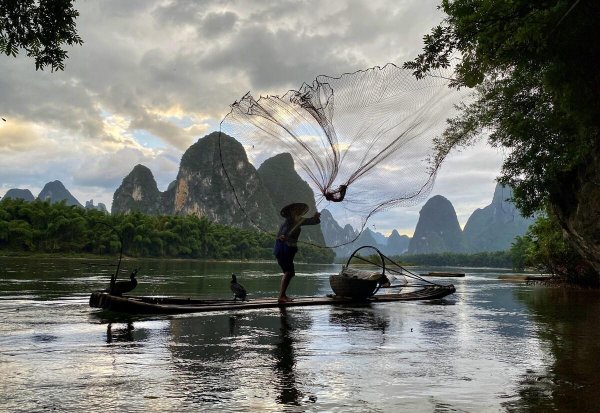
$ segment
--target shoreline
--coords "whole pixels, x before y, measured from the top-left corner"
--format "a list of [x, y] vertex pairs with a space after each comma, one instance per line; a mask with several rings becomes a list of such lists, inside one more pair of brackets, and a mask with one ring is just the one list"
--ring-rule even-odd
[[[52, 253], [46, 253], [0, 252], [0, 258], [21, 258], [25, 259], [46, 258], [76, 260], [87, 260], [91, 259], [102, 260], [111, 260], [118, 261], [118, 256], [93, 254], [74, 254]], [[139, 260], [158, 261], [167, 261], [187, 262], [185, 261], [194, 262], [225, 263], [239, 263], [262, 264], [277, 264], [277, 260], [251, 259], [242, 259], [238, 260], [228, 259], [200, 258], [159, 257], [135, 257], [123, 255], [122, 260], [125, 261]], [[318, 263], [297, 261], [296, 264], [307, 265], [340, 265], [335, 263]]]

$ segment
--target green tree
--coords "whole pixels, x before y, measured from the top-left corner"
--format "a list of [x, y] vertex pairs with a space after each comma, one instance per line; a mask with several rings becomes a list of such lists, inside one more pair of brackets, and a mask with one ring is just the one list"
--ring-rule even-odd
[[79, 13], [73, 7], [73, 0], [3, 0], [0, 4], [0, 52], [13, 57], [17, 55], [20, 49], [24, 49], [28, 57], [32, 57], [35, 62], [36, 70], [49, 66], [52, 71], [59, 70], [64, 70], [64, 60], [69, 58], [64, 46], [84, 43], [76, 32], [75, 20]]
[[437, 141], [437, 151], [432, 167], [438, 167], [452, 148], [471, 144], [487, 131], [489, 144], [508, 149], [499, 181], [513, 187], [515, 203], [528, 215], [548, 205], [577, 251], [591, 263], [600, 275], [600, 242], [596, 234], [600, 231], [600, 223], [595, 212], [600, 201], [600, 75], [598, 68], [600, 60], [600, 28], [597, 22], [600, 17], [600, 2], [588, 0], [555, 0], [541, 1], [519, 0], [444, 0], [440, 7], [448, 16], [424, 38], [424, 50], [417, 58], [404, 64], [418, 77], [436, 73], [438, 69], [453, 69], [452, 86], [475, 88], [475, 100], [462, 106], [458, 116], [450, 120], [447, 129]]
[[536, 267], [540, 270], [560, 277], [572, 283], [598, 286], [598, 279], [592, 267], [586, 262], [582, 258], [572, 246], [570, 243], [566, 242], [561, 228], [556, 217], [549, 213], [539, 217], [536, 221], [529, 229], [525, 237], [528, 241], [528, 246], [525, 255], [526, 262]]
[[[166, 257], [232, 259], [274, 259], [272, 255], [273, 240], [271, 235], [221, 225], [193, 216], [150, 216], [137, 212], [124, 215], [114, 215], [67, 205], [63, 202], [52, 204], [39, 200], [29, 203], [22, 200], [5, 199], [0, 201], [0, 250], [55, 253], [79, 253], [114, 254], [120, 251], [121, 243], [118, 234], [122, 236], [124, 254], [140, 257]], [[302, 260], [313, 262], [333, 262], [333, 254], [330, 250], [307, 247], [303, 252]]]
[[517, 236], [511, 246], [510, 250], [510, 254], [512, 262], [512, 266], [513, 270], [518, 271], [523, 271], [526, 267], [531, 265], [531, 261], [529, 257], [531, 246], [531, 241], [530, 237], [526, 236]]

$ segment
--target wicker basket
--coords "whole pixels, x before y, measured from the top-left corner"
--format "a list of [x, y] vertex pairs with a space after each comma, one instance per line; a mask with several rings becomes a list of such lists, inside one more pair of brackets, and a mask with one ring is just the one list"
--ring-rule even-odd
[[[346, 297], [356, 300], [362, 300], [372, 296], [376, 293], [383, 284], [389, 282], [385, 274], [385, 261], [384, 257], [379, 250], [374, 247], [368, 246], [363, 246], [354, 251], [351, 255], [347, 263], [342, 269], [340, 273], [330, 276], [330, 285], [332, 289], [337, 296]], [[381, 262], [381, 269], [376, 271], [372, 271], [356, 268], [350, 266], [352, 259], [358, 251], [365, 248], [370, 248], [374, 250], [379, 254]]]

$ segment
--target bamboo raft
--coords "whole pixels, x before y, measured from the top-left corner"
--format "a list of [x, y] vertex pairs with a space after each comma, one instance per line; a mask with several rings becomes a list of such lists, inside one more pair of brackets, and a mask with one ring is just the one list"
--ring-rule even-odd
[[426, 273], [422, 274], [422, 275], [434, 277], [465, 277], [465, 273], [457, 272], [428, 272], [430, 273]]
[[337, 296], [309, 297], [297, 297], [292, 302], [279, 303], [276, 298], [259, 298], [249, 301], [235, 301], [231, 299], [219, 299], [209, 300], [185, 298], [154, 297], [146, 296], [115, 296], [103, 291], [96, 291], [91, 294], [89, 303], [91, 307], [133, 314], [167, 314], [192, 313], [260, 309], [269, 308], [332, 305], [355, 304], [364, 304], [409, 301], [440, 299], [455, 292], [455, 287], [451, 285], [431, 285], [409, 292], [377, 295], [360, 300]]

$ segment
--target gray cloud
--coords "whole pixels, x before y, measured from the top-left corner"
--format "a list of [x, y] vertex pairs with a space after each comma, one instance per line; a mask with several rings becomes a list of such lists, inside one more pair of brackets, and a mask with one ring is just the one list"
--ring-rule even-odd
[[214, 38], [224, 33], [230, 32], [233, 28], [238, 19], [237, 14], [229, 11], [220, 13], [216, 12], [209, 13], [203, 17], [198, 29], [199, 33], [206, 38]]
[[186, 24], [193, 24], [200, 21], [205, 11], [210, 4], [210, 2], [202, 2], [194, 0], [183, 0], [179, 1], [172, 1], [157, 6], [153, 12], [153, 17], [159, 22], [163, 24], [179, 25]]
[[173, 146], [183, 151], [189, 147], [193, 142], [193, 136], [188, 132], [172, 123], [161, 120], [156, 116], [144, 112], [142, 115], [132, 120], [130, 124], [130, 129], [132, 130], [139, 129], [147, 131], [169, 143]]
[[299, 36], [296, 32], [289, 30], [281, 30], [274, 32], [263, 26], [253, 26], [244, 29], [239, 33], [239, 37], [225, 47], [208, 54], [204, 63], [205, 67], [212, 71], [218, 71], [223, 69], [232, 68], [239, 73], [246, 75], [255, 89], [266, 90], [273, 88], [281, 88], [270, 91], [275, 94], [285, 92], [282, 87], [288, 85], [293, 85], [297, 87], [304, 81], [312, 81], [313, 75], [309, 79], [308, 74], [337, 73], [344, 68], [352, 70], [367, 65], [364, 61], [360, 62], [355, 59], [352, 54], [346, 55], [339, 53], [335, 53], [335, 49], [327, 46], [331, 41], [331, 37], [315, 36]]
[[152, 154], [130, 148], [125, 148], [114, 153], [102, 155], [88, 161], [78, 167], [74, 174], [73, 183], [77, 185], [105, 188], [113, 188], [113, 192], [120, 185], [123, 179], [133, 168], [136, 164], [143, 164], [159, 172], [155, 177], [160, 186], [165, 186], [176, 177], [180, 159], [161, 152], [157, 154]]
[[[83, 46], [70, 49], [65, 72], [35, 72], [32, 61], [21, 55], [16, 59], [0, 56], [0, 112], [11, 122], [29, 129], [0, 141], [0, 189], [14, 186], [41, 188], [48, 180], [61, 179], [73, 193], [109, 203], [116, 186], [137, 162], [150, 166], [161, 187], [174, 178], [181, 154], [209, 125], [216, 126], [229, 109], [229, 105], [250, 90], [255, 94], [282, 94], [289, 88], [311, 81], [319, 74], [335, 75], [393, 61], [398, 64], [416, 54], [422, 46], [422, 36], [442, 18], [434, 2], [381, 0], [324, 2], [319, 0], [296, 1], [230, 0], [197, 1], [193, 0], [107, 0], [100, 2], [78, 2], [74, 5], [80, 12], [76, 27], [85, 42]], [[474, 148], [452, 160], [441, 171], [434, 192], [439, 190], [454, 203], [461, 219], [473, 205], [484, 206], [498, 170], [500, 162], [491, 159], [482, 148]], [[144, 148], [135, 138], [138, 131], [154, 136], [162, 142], [159, 149]], [[419, 208], [391, 213], [389, 222], [411, 222], [418, 213]]]

